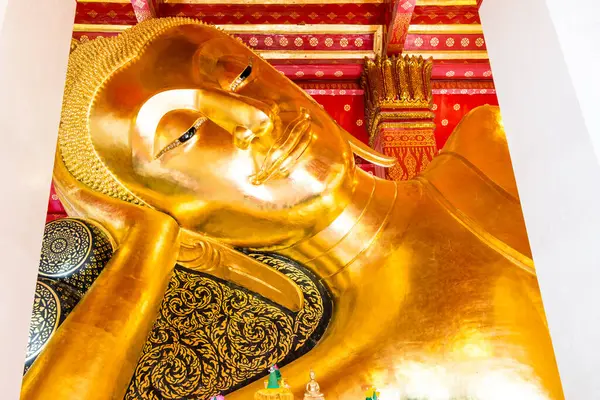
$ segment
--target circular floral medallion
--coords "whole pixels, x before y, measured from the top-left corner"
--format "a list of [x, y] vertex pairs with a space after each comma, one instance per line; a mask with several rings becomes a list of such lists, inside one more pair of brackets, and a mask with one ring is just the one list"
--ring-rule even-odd
[[41, 276], [57, 278], [58, 277], [64, 277], [78, 270], [84, 263], [87, 259], [92, 249], [92, 231], [82, 222], [75, 219], [60, 219], [51, 222], [46, 225], [44, 233], [39, 270]]
[[59, 300], [57, 295], [53, 289], [45, 283], [38, 281], [36, 287], [32, 314], [29, 332], [29, 337], [26, 354], [26, 363], [36, 357], [48, 341], [50, 337], [56, 329], [60, 320], [61, 308]]

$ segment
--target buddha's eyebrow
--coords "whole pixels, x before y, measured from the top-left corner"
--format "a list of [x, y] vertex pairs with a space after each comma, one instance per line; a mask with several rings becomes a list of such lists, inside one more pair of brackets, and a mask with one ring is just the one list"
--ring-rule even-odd
[[229, 90], [233, 92], [236, 92], [240, 85], [251, 75], [252, 71], [253, 61], [253, 57], [250, 57], [248, 64], [245, 68], [238, 76], [230, 85]]

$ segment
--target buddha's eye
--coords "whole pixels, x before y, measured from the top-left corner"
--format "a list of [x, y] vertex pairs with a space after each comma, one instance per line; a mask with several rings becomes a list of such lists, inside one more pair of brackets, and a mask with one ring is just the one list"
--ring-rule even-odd
[[200, 126], [206, 122], [209, 119], [205, 117], [200, 117], [195, 121], [193, 125], [178, 138], [169, 144], [160, 151], [155, 157], [155, 160], [159, 158], [169, 151], [183, 144], [193, 138]]
[[229, 91], [235, 92], [239, 90], [244, 82], [248, 81], [247, 80], [250, 76], [252, 72], [253, 60], [252, 56], [249, 60], [248, 64], [244, 69], [236, 78], [230, 85], [229, 89], [231, 90]]

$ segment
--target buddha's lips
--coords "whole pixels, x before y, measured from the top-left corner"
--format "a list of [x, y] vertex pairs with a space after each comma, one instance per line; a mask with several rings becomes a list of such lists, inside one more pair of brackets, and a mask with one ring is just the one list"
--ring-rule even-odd
[[277, 142], [270, 148], [260, 169], [256, 175], [252, 178], [252, 184], [259, 185], [266, 181], [277, 172], [296, 161], [304, 152], [310, 143], [310, 138], [311, 116], [303, 109], [301, 115], [291, 122], [286, 129], [287, 135], [282, 136], [283, 139]]

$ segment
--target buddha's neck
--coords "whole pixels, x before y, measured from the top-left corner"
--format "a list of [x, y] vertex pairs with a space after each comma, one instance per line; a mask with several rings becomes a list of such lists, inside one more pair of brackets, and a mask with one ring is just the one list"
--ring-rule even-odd
[[[355, 176], [355, 186], [353, 195], [350, 203], [334, 221], [325, 229], [314, 235], [280, 252], [311, 268], [322, 278], [328, 278], [351, 265], [363, 255], [382, 245], [382, 238], [391, 225], [396, 228], [406, 225], [401, 219], [407, 213], [398, 213], [398, 204], [403, 203], [407, 200], [407, 196], [415, 198], [419, 196], [418, 184], [413, 182], [398, 183], [377, 178], [357, 168]], [[415, 199], [410, 199], [410, 203], [416, 203]], [[401, 234], [401, 229], [396, 232]]]

